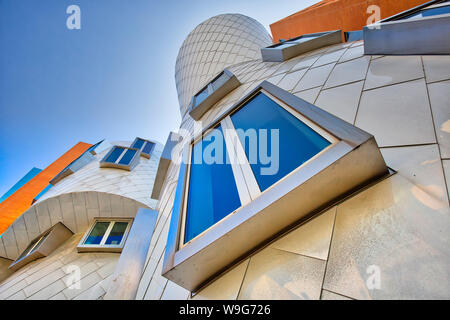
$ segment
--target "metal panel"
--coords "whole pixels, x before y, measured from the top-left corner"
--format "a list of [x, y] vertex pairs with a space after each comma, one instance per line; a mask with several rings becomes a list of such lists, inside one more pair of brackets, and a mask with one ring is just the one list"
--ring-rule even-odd
[[[64, 242], [70, 238], [73, 234], [69, 229], [60, 222], [49, 229], [43, 233], [37, 238], [30, 242], [31, 243], [38, 238], [40, 238], [46, 235], [46, 236], [38, 246], [29, 253], [18, 260], [14, 261], [9, 267], [10, 270], [16, 271], [24, 266], [29, 263], [37, 259], [48, 256], [50, 254]], [[29, 249], [28, 246], [25, 250]]]
[[158, 213], [153, 210], [140, 208], [138, 211], [119, 260], [111, 280], [110, 285], [104, 298], [106, 300], [130, 300], [135, 299], [142, 273], [144, 269], [148, 249], [150, 244], [157, 219]]
[[290, 41], [296, 40], [308, 36], [316, 36], [316, 38], [312, 38], [311, 40], [287, 47], [283, 48], [277, 48], [280, 44], [273, 45], [265, 48], [261, 49], [262, 60], [265, 62], [280, 62], [285, 61], [299, 55], [322, 47], [331, 45], [339, 43], [342, 41], [342, 30], [336, 30], [338, 31], [325, 32], [305, 35], [289, 40]]
[[405, 20], [386, 22], [380, 24], [376, 27], [372, 26], [367, 26], [363, 28], [364, 44], [364, 53], [371, 55], [415, 55], [438, 54], [450, 54], [450, 14], [421, 18], [410, 20]]

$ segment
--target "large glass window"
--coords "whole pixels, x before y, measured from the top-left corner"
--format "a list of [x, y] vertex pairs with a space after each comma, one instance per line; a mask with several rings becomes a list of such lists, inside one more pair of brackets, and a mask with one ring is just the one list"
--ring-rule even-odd
[[[242, 205], [241, 204], [229, 159], [226, 149], [221, 126], [219, 126], [201, 140], [193, 145], [191, 160], [189, 186], [187, 206], [185, 236], [183, 241], [187, 242], [195, 237]], [[212, 152], [208, 152], [213, 148]]]
[[[191, 291], [196, 291], [226, 268], [245, 258], [275, 239], [286, 230], [326, 208], [336, 205], [336, 201], [352, 194], [356, 190], [388, 175], [389, 171], [383, 159], [373, 136], [267, 81], [263, 81], [222, 114], [188, 143], [183, 143], [183, 150], [161, 272], [164, 277]], [[219, 165], [207, 157], [213, 154], [228, 165]], [[204, 162], [197, 162], [198, 153]]]
[[[331, 144], [331, 142], [326, 139], [282, 107], [263, 93], [258, 94], [230, 117], [239, 135], [240, 140], [245, 149], [246, 154], [248, 159], [258, 161], [250, 161], [251, 168], [262, 192]], [[271, 155], [272, 161], [278, 161], [278, 165], [273, 163], [270, 164], [274, 170], [262, 170], [268, 166], [262, 158], [263, 154]], [[248, 137], [252, 135], [244, 134], [250, 130], [255, 130], [255, 136], [261, 141], [249, 141]], [[258, 153], [251, 157], [250, 153], [252, 143], [257, 145], [252, 149]], [[277, 137], [272, 137], [272, 135], [277, 135]], [[261, 148], [266, 148], [266, 150], [261, 150]]]
[[222, 120], [219, 125], [205, 133], [202, 138], [191, 145], [190, 154], [189, 179], [187, 184], [186, 205], [184, 211], [184, 229], [183, 244], [190, 241], [240, 207], [250, 202], [274, 184], [335, 142], [334, 138], [308, 120], [272, 98], [264, 92], [258, 92], [233, 113]]

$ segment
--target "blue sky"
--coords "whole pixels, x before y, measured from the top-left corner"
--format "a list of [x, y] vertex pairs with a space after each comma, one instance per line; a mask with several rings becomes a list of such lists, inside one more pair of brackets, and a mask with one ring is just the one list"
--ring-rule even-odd
[[[258, 20], [268, 29], [270, 24], [313, 4], [318, 0], [295, 1], [291, 0], [229, 0], [225, 1], [205, 0], [132, 0], [0, 0], [0, 196], [33, 167], [44, 168], [79, 141], [94, 143], [104, 138], [111, 140], [132, 140], [137, 136], [155, 139], [164, 143], [170, 130], [178, 130], [180, 119], [174, 76], [174, 68], [178, 50], [188, 33], [200, 23], [210, 17], [222, 13], [242, 13]], [[69, 30], [66, 26], [66, 8], [74, 3], [81, 8], [81, 30]]]

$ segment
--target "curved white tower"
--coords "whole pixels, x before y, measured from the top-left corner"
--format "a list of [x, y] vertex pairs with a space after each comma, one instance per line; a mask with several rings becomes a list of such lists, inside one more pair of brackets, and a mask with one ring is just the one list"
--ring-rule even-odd
[[179, 102], [182, 116], [186, 113], [188, 106], [193, 95], [212, 78], [228, 66], [251, 60], [261, 59], [260, 49], [271, 44], [272, 40], [270, 36], [262, 24], [252, 18], [239, 14], [222, 14], [211, 18], [198, 25], [187, 37], [184, 41], [177, 56], [175, 76]]

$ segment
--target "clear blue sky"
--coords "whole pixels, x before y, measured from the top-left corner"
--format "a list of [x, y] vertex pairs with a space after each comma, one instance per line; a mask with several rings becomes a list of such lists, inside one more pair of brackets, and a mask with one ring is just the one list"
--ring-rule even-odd
[[[44, 168], [79, 141], [94, 143], [104, 138], [111, 140], [131, 140], [139, 136], [164, 142], [170, 130], [177, 130], [180, 120], [174, 77], [174, 68], [178, 50], [188, 33], [200, 23], [210, 17], [222, 13], [241, 13], [257, 19], [268, 29], [270, 24], [313, 4], [318, 0], [295, 1], [291, 0], [157, 0], [0, 0], [0, 196], [33, 167]], [[66, 7], [76, 3], [81, 9], [81, 30], [69, 30], [66, 26]]]

